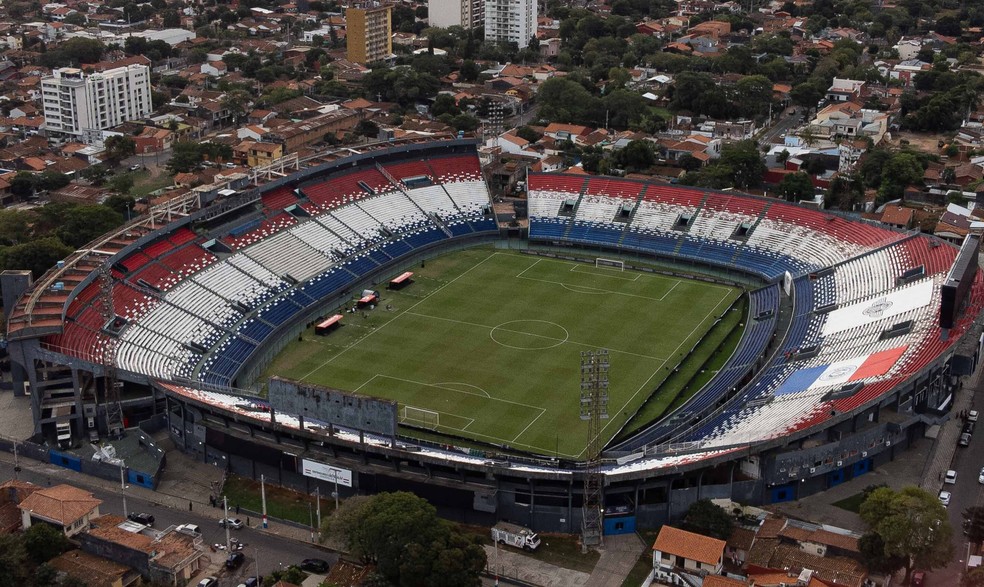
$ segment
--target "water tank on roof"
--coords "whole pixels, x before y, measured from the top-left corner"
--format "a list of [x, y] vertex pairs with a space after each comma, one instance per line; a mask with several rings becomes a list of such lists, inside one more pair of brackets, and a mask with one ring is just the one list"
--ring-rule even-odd
[[55, 282], [53, 289], [56, 291], [62, 291], [64, 288], [64, 282], [58, 281], [60, 282]]
[[60, 260], [56, 262], [57, 268], [61, 269], [64, 268], [65, 264], [64, 260]]

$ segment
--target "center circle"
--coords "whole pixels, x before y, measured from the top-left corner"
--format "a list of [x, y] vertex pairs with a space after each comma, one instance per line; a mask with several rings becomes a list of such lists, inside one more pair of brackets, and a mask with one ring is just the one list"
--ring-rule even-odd
[[569, 340], [569, 333], [566, 329], [558, 324], [549, 321], [529, 319], [508, 321], [495, 326], [489, 333], [490, 338], [499, 345], [516, 350], [544, 350], [560, 346]]

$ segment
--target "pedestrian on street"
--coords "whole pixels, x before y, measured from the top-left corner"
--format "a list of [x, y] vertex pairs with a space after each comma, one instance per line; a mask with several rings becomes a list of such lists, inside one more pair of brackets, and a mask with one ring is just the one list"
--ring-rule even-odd
[[237, 504], [235, 509], [237, 516], [240, 512], [240, 508], [239, 504]]
[[247, 527], [249, 527], [251, 526], [250, 517], [247, 516], [247, 520], [246, 523]]
[[189, 503], [189, 511], [193, 511], [193, 504], [190, 500]]

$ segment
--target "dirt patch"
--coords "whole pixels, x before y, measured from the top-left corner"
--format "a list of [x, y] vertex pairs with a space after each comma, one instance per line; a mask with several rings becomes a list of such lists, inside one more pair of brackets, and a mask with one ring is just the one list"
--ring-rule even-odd
[[929, 153], [936, 153], [939, 149], [938, 144], [940, 140], [945, 140], [943, 135], [915, 133], [904, 131], [892, 132], [892, 139], [891, 144], [896, 147], [907, 146], [901, 141], [908, 141], [908, 147]]
[[362, 566], [346, 561], [339, 561], [336, 565], [332, 567], [326, 578], [324, 583], [330, 585], [336, 585], [340, 587], [355, 587], [361, 584], [371, 571], [371, 567]]

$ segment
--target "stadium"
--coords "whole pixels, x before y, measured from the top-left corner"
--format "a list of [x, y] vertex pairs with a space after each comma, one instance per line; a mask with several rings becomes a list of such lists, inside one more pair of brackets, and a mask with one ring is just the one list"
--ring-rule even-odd
[[[947, 415], [955, 388], [978, 364], [983, 280], [978, 268], [979, 237], [973, 235], [960, 245], [774, 199], [623, 178], [531, 172], [517, 223], [489, 194], [475, 140], [459, 139], [403, 145], [262, 169], [198, 189], [87, 245], [34, 282], [26, 271], [0, 275], [15, 388], [31, 394], [36, 443], [59, 447], [59, 425], [70, 424], [71, 440], [52, 454], [69, 454], [87, 438], [111, 436], [151, 421], [166, 427], [175, 446], [232, 473], [301, 489], [331, 491], [319, 466], [344, 479], [341, 494], [404, 489], [428, 498], [450, 517], [478, 524], [506, 519], [548, 531], [577, 532], [596, 503], [606, 533], [628, 532], [676, 518], [697, 499], [725, 497], [756, 505], [797, 499], [866, 473], [897, 456]], [[584, 356], [604, 357], [605, 383], [586, 409]]]

